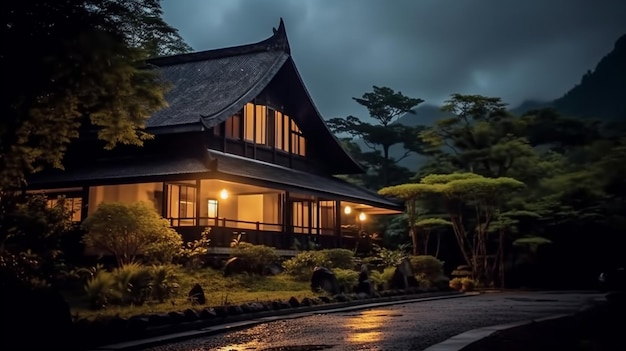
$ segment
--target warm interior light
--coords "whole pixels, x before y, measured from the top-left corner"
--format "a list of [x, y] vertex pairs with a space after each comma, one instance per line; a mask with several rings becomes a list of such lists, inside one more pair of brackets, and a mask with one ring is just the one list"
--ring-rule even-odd
[[223, 199], [227, 199], [229, 195], [227, 190], [226, 189], [222, 189], [220, 193], [220, 198]]
[[362, 212], [358, 215], [360, 216], [358, 217], [360, 221], [365, 221], [366, 217], [366, 214]]
[[351, 207], [349, 206], [345, 206], [344, 211], [345, 214], [350, 214], [351, 212]]

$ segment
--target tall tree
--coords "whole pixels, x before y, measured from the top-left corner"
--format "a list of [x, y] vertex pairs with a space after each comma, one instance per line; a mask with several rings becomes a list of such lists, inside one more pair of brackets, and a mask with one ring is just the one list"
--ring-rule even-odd
[[387, 87], [373, 86], [373, 91], [364, 93], [361, 98], [352, 98], [358, 103], [366, 108], [371, 116], [379, 124], [371, 124], [353, 116], [349, 116], [345, 118], [334, 118], [329, 120], [328, 125], [334, 133], [346, 133], [353, 137], [360, 138], [367, 147], [373, 150], [370, 156], [371, 165], [379, 170], [383, 186], [389, 185], [390, 177], [390, 168], [402, 159], [408, 156], [411, 151], [407, 151], [404, 156], [396, 160], [390, 156], [389, 151], [391, 146], [402, 143], [415, 151], [415, 128], [393, 123], [399, 117], [407, 113], [415, 113], [414, 108], [425, 100], [418, 98], [410, 98]]
[[85, 130], [96, 130], [98, 138], [105, 142], [108, 149], [118, 144], [140, 144], [151, 136], [144, 131], [145, 120], [155, 111], [165, 106], [164, 93], [167, 88], [156, 72], [142, 62], [150, 55], [189, 51], [189, 48], [173, 29], [161, 20], [160, 0], [82, 0], [42, 1], [27, 0], [4, 2], [0, 26], [3, 44], [0, 50], [0, 65], [3, 71], [2, 88], [3, 93], [0, 101], [0, 191], [21, 186], [27, 175], [49, 166], [61, 168], [64, 154], [70, 142]]
[[420, 138], [430, 145], [430, 152], [434, 155], [444, 159], [459, 169], [468, 172], [474, 172], [490, 177], [501, 177], [522, 158], [534, 155], [534, 151], [525, 136], [526, 128], [526, 122], [509, 114], [500, 98], [471, 95], [454, 94], [442, 106], [441, 110], [448, 113], [452, 116], [438, 120], [434, 126], [425, 130], [420, 133]]

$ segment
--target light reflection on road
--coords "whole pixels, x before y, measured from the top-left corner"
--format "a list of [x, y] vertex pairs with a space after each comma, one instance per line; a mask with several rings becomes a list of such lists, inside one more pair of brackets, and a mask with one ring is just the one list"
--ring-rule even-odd
[[364, 311], [347, 320], [345, 325], [348, 329], [346, 332], [348, 342], [357, 344], [366, 343], [371, 343], [379, 341], [383, 339], [382, 331], [384, 323], [389, 321], [389, 320], [393, 315], [391, 311], [387, 309], [370, 310]]

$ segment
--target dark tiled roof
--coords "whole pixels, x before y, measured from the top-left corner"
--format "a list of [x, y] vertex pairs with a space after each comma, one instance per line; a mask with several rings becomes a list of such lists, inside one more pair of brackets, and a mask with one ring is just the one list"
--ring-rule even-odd
[[402, 205], [390, 199], [381, 196], [376, 193], [332, 176], [323, 176], [291, 169], [264, 162], [211, 150], [209, 158], [217, 160], [217, 171], [223, 173], [240, 177], [259, 180], [283, 186], [287, 185], [298, 191], [302, 191], [321, 196], [326, 195], [333, 196], [333, 198], [340, 197], [346, 200], [363, 203], [374, 206], [402, 210]]
[[117, 180], [122, 181], [126, 179], [139, 179], [143, 177], [178, 175], [205, 173], [209, 171], [208, 163], [200, 157], [190, 155], [186, 156], [176, 155], [161, 155], [121, 160], [101, 161], [96, 164], [86, 165], [66, 170], [60, 170], [56, 169], [34, 174], [27, 179], [30, 188], [45, 187], [51, 185], [68, 185], [81, 186], [83, 182], [92, 182], [96, 184], [100, 181], [108, 182]]
[[281, 51], [264, 51], [235, 56], [229, 56], [207, 60], [187, 62], [159, 67], [162, 78], [173, 86], [166, 96], [169, 106], [153, 114], [145, 125], [149, 128], [171, 126], [184, 124], [199, 123], [202, 117], [208, 127], [218, 124], [238, 110], [247, 102], [251, 100], [262, 91], [289, 56]]

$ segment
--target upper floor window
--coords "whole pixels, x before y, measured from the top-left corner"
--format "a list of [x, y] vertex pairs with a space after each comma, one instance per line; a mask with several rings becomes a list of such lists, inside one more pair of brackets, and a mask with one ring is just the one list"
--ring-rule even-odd
[[[243, 140], [257, 144], [263, 145], [287, 152], [302, 156], [306, 156], [305, 138], [301, 131], [293, 119], [279, 111], [267, 106], [247, 103], [241, 111], [227, 119], [223, 124], [224, 136], [232, 139]], [[214, 134], [220, 136], [221, 127], [217, 125], [214, 129]]]

